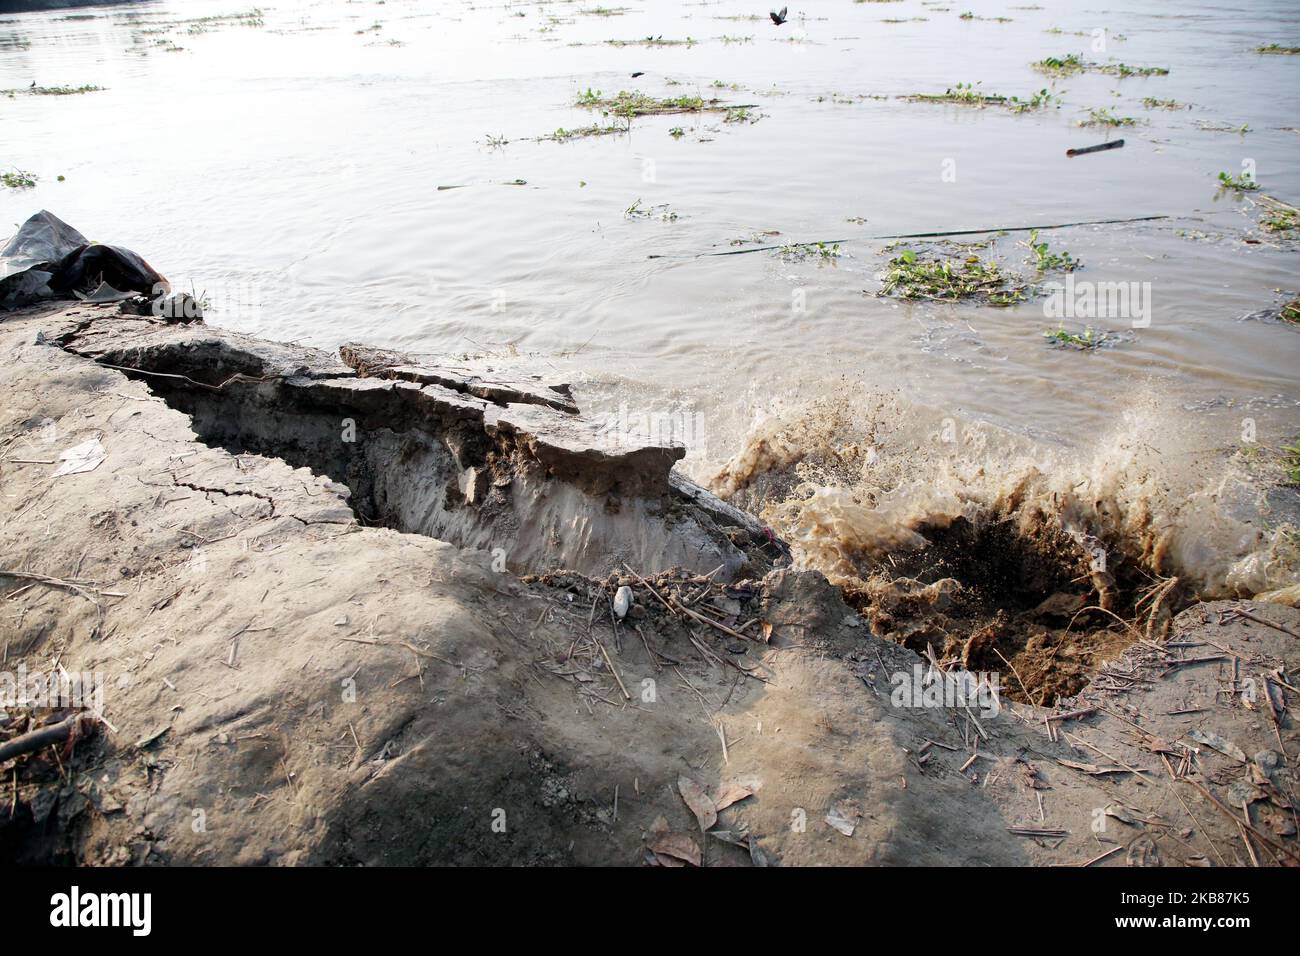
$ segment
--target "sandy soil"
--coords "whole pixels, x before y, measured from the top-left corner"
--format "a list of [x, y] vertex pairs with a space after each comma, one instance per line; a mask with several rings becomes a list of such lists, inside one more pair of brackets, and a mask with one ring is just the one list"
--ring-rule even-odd
[[[0, 323], [0, 638], [4, 671], [103, 673], [104, 719], [89, 736], [0, 765], [0, 853], [9, 860], [110, 864], [605, 864], [1270, 865], [1300, 862], [1294, 810], [1299, 611], [1266, 602], [1196, 604], [1177, 617], [1165, 642], [1134, 643], [1081, 693], [1050, 711], [1004, 700], [995, 717], [960, 707], [895, 706], [893, 677], [927, 665], [921, 654], [873, 636], [867, 620], [816, 572], [775, 569], [759, 580], [709, 586], [700, 574], [659, 573], [649, 584], [621, 569], [599, 579], [574, 573], [526, 576], [494, 567], [491, 554], [357, 522], [339, 484], [279, 460], [198, 443], [187, 419], [139, 381], [50, 344], [91, 314], [77, 308], [19, 313]], [[95, 469], [53, 478], [61, 451], [99, 437], [107, 456]], [[59, 710], [9, 708], [0, 739], [62, 717]], [[620, 583], [633, 588], [633, 611], [615, 628], [608, 605]]]

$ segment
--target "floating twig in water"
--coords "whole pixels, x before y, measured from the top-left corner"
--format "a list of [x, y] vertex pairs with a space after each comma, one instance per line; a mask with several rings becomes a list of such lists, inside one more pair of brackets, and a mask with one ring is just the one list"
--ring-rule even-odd
[[1120, 148], [1126, 144], [1122, 138], [1114, 141], [1087, 147], [1067, 149], [1066, 153], [1067, 157], [1071, 157]]
[[[858, 241], [877, 241], [907, 239], [924, 239], [1000, 233], [1009, 233], [1039, 231], [1089, 225], [1124, 224], [1168, 219], [1167, 214], [1127, 218], [1069, 222], [1057, 224], [943, 231], [908, 234], [883, 235], [823, 240], [819, 242], [796, 244], [813, 246], [820, 245], [828, 246]], [[693, 255], [673, 256], [662, 254], [650, 254], [649, 259], [671, 258], [680, 259], [739, 255], [785, 248], [788, 244], [776, 244], [724, 251], [699, 253]]]

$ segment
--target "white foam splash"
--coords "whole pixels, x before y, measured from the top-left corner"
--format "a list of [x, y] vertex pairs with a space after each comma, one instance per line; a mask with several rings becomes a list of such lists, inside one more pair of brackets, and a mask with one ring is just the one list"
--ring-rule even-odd
[[713, 490], [761, 515], [792, 547], [798, 565], [820, 570], [837, 583], [854, 583], [892, 552], [925, 546], [921, 528], [947, 525], [960, 516], [974, 522], [1012, 519], [1025, 528], [1057, 525], [1087, 549], [1118, 551], [1153, 575], [1177, 575], [1201, 597], [1247, 596], [1294, 582], [1299, 577], [1295, 515], [1270, 515], [1269, 480], [1253, 474], [1223, 448], [1222, 427], [1195, 421], [1151, 395], [1142, 396], [1117, 417], [1114, 428], [1074, 449], [1034, 442], [988, 425], [963, 422], [874, 391], [817, 402], [755, 424], [741, 449], [712, 479]]

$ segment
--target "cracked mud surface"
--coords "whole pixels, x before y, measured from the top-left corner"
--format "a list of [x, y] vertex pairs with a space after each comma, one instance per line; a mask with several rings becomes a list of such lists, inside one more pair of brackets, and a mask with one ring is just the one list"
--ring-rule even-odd
[[111, 309], [74, 310], [50, 337], [65, 350], [144, 381], [150, 391], [189, 416], [199, 440], [237, 454], [269, 455], [328, 477], [346, 489], [350, 505], [361, 523], [432, 536], [460, 545], [494, 549], [516, 572], [562, 566], [601, 572], [623, 561], [653, 571], [679, 566], [704, 571], [721, 567], [723, 578], [763, 572], [782, 554], [759, 523], [670, 470], [685, 452], [682, 446], [625, 434], [582, 417], [567, 386], [495, 371], [452, 368], [435, 358], [348, 345], [339, 354], [267, 342], [194, 323], [165, 323], [148, 316], [123, 315]]

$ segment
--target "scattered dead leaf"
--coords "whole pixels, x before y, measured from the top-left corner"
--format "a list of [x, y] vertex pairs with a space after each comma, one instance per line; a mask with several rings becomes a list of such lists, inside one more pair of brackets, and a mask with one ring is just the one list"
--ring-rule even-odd
[[712, 799], [706, 793], [700, 784], [688, 776], [680, 775], [678, 781], [679, 792], [688, 807], [695, 816], [702, 831], [708, 831], [717, 821], [717, 810]]
[[742, 785], [733, 783], [723, 785], [713, 800], [716, 810], [720, 812], [730, 806], [753, 795], [754, 790]]
[[1240, 748], [1223, 737], [1212, 732], [1194, 729], [1186, 735], [1193, 740], [1242, 763], [1246, 763], [1246, 755]]

